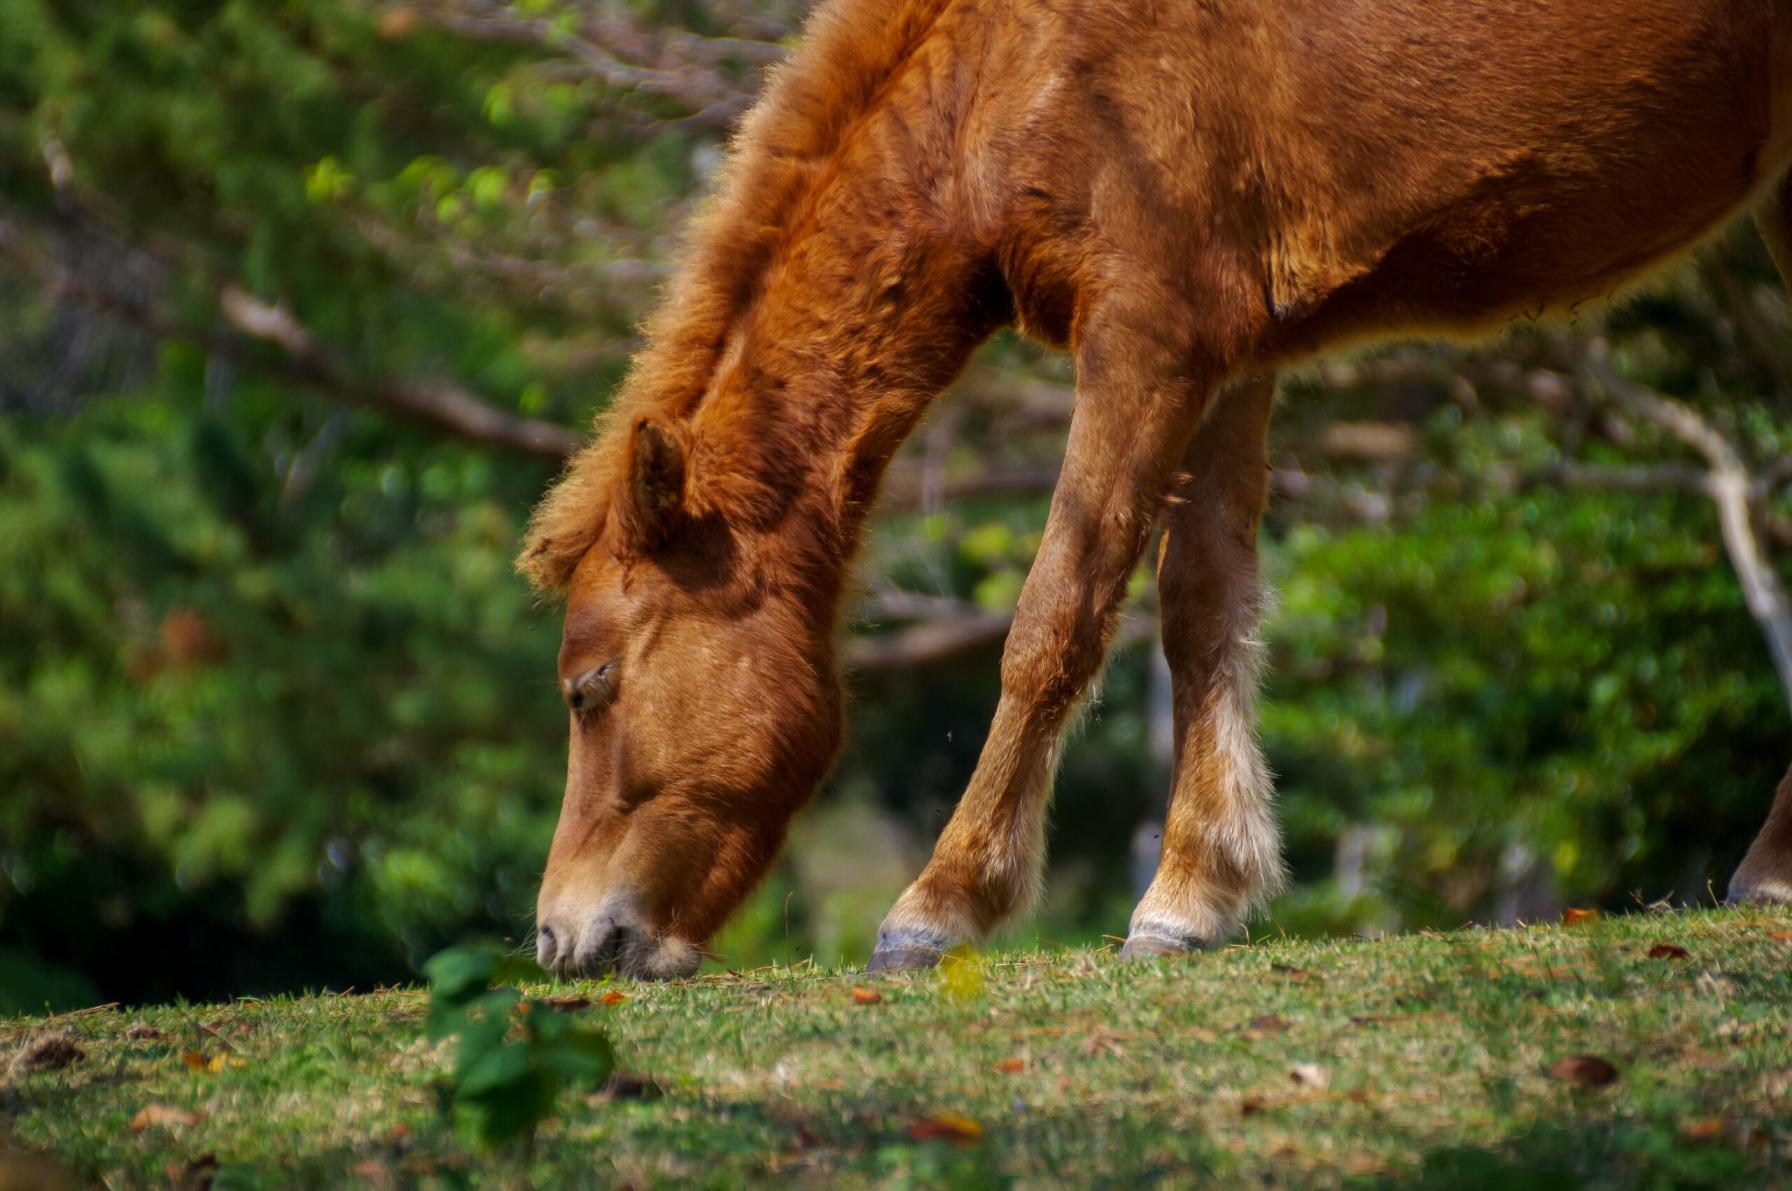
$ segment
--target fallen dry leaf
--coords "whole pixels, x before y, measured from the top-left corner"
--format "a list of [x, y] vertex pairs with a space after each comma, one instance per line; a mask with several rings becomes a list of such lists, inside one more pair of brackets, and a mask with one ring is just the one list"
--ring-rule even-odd
[[938, 970], [940, 990], [949, 998], [961, 1001], [978, 999], [983, 995], [985, 986], [983, 964], [976, 954], [967, 950], [954, 949], [944, 956]]
[[1266, 1014], [1253, 1019], [1247, 1024], [1246, 1031], [1248, 1035], [1262, 1036], [1284, 1032], [1289, 1028], [1289, 1023], [1280, 1016], [1273, 1014]]
[[1305, 968], [1276, 961], [1270, 965], [1272, 971], [1288, 976], [1290, 979], [1301, 980], [1307, 979], [1312, 973]]
[[1784, 931], [1770, 930], [1768, 933], [1769, 938], [1779, 941], [1786, 942], [1792, 942], [1792, 931]]
[[614, 1006], [622, 1003], [627, 1000], [627, 995], [618, 990], [611, 990], [604, 993], [600, 999], [602, 1004], [606, 1006]]
[[1576, 926], [1590, 923], [1598, 920], [1600, 916], [1598, 909], [1582, 908], [1570, 908], [1563, 911], [1562, 920], [1564, 926]]
[[1262, 1098], [1255, 1096], [1248, 1096], [1241, 1100], [1239, 1108], [1240, 1116], [1249, 1117], [1263, 1110], [1266, 1105]]
[[132, 1131], [139, 1132], [152, 1127], [171, 1128], [196, 1124], [204, 1119], [204, 1114], [161, 1103], [153, 1103], [143, 1106], [128, 1124]]
[[214, 1074], [233, 1066], [242, 1066], [244, 1061], [226, 1052], [221, 1052], [209, 1057], [197, 1051], [188, 1050], [182, 1052], [182, 1061], [192, 1072]]
[[1561, 1059], [1547, 1069], [1547, 1073], [1553, 1078], [1584, 1088], [1601, 1088], [1616, 1082], [1620, 1076], [1617, 1068], [1605, 1059], [1590, 1055], [1578, 1055]]
[[139, 1023], [127, 1028], [126, 1037], [135, 1040], [149, 1040], [158, 1039], [163, 1036], [161, 1031], [155, 1027]]
[[860, 986], [856, 986], [851, 989], [851, 1000], [857, 1005], [868, 1005], [880, 1003], [883, 999], [880, 993], [875, 990]]
[[1682, 1125], [1677, 1132], [1683, 1140], [1694, 1142], [1704, 1142], [1717, 1140], [1722, 1137], [1725, 1129], [1725, 1123], [1722, 1117], [1706, 1117]]
[[1650, 948], [1647, 954], [1649, 958], [1654, 959], [1683, 960], [1688, 959], [1690, 954], [1684, 947], [1668, 943], [1658, 943]]
[[83, 1059], [86, 1052], [78, 1043], [74, 1034], [65, 1030], [53, 1030], [39, 1033], [25, 1041], [12, 1058], [11, 1069], [14, 1073], [26, 1073], [63, 1068]]
[[565, 1011], [572, 1011], [588, 1007], [592, 1003], [589, 998], [574, 996], [556, 996], [542, 999], [542, 1003], [555, 1009]]
[[1329, 1084], [1329, 1074], [1325, 1068], [1315, 1063], [1306, 1062], [1295, 1064], [1289, 1071], [1290, 1080], [1298, 1086], [1316, 1090], [1324, 1090]]
[[1023, 1072], [1026, 1066], [1025, 1061], [1019, 1058], [1009, 1058], [1000, 1061], [994, 1066], [997, 1071], [1006, 1074], [1017, 1074]]
[[983, 1127], [976, 1121], [960, 1114], [946, 1112], [915, 1120], [907, 1128], [908, 1137], [914, 1141], [948, 1141], [961, 1146], [974, 1145], [982, 1139]]

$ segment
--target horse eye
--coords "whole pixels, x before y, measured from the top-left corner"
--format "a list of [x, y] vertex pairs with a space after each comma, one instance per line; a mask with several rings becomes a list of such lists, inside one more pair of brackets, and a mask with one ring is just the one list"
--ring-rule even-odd
[[617, 658], [562, 681], [564, 699], [571, 711], [582, 716], [593, 714], [602, 710], [614, 701], [617, 691]]

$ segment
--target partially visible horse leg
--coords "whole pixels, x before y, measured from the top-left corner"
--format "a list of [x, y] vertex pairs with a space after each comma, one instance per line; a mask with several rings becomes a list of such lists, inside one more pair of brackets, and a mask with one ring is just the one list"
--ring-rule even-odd
[[1190, 443], [1182, 468], [1189, 477], [1166, 515], [1157, 569], [1163, 644], [1172, 677], [1176, 747], [1174, 773], [1158, 872], [1132, 916], [1123, 958], [1171, 955], [1218, 944], [1239, 927], [1251, 907], [1273, 891], [1282, 878], [1279, 835], [1271, 806], [1272, 782], [1257, 745], [1254, 707], [1260, 648], [1257, 638], [1262, 601], [1256, 537], [1269, 490], [1266, 438], [1274, 396], [1274, 376], [1252, 377], [1220, 396]]
[[1792, 769], [1789, 769], [1778, 790], [1766, 822], [1731, 879], [1728, 887], [1727, 900], [1738, 903], [1792, 904]]
[[1224, 376], [1225, 366], [1185, 337], [1186, 325], [1153, 334], [1177, 319], [1173, 292], [1124, 310], [1096, 308], [1078, 339], [1078, 394], [1064, 460], [1042, 543], [1022, 591], [1002, 661], [1002, 694], [974, 775], [923, 872], [898, 900], [881, 925], [870, 971], [932, 966], [950, 946], [980, 937], [1036, 896], [1043, 867], [1045, 810], [1061, 738], [1073, 710], [1104, 658], [1125, 589], [1162, 507], [1173, 473], [1211, 391]]
[[[1728, 884], [1729, 902], [1792, 903], [1792, 769], [1779, 786], [1766, 822]], [[1756, 224], [1787, 288], [1792, 290], [1792, 173], [1777, 184], [1756, 212]]]

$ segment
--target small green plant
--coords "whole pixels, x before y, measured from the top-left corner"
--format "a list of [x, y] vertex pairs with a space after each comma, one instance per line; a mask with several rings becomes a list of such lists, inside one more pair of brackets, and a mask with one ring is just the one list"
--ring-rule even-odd
[[485, 944], [455, 946], [434, 956], [423, 966], [431, 989], [425, 1032], [431, 1040], [458, 1037], [455, 1071], [445, 1087], [444, 1106], [460, 1133], [490, 1149], [522, 1137], [532, 1137], [538, 1125], [552, 1115], [562, 1089], [600, 1087], [616, 1067], [613, 1049], [603, 1033], [578, 1027], [573, 1016], [544, 1001], [525, 997], [511, 983], [545, 978], [534, 962]]

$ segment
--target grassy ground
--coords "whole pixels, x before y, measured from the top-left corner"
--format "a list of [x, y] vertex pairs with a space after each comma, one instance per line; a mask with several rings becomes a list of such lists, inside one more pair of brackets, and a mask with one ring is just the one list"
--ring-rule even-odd
[[1568, 926], [1357, 942], [1256, 944], [1158, 966], [1119, 966], [1108, 952], [989, 956], [940, 972], [871, 981], [855, 973], [779, 968], [658, 987], [562, 986], [552, 991], [591, 999], [573, 1012], [608, 1031], [629, 1070], [653, 1077], [661, 1096], [571, 1095], [533, 1142], [486, 1155], [469, 1150], [442, 1121], [436, 1091], [451, 1050], [420, 1039], [425, 994], [409, 991], [84, 1013], [0, 1025], [0, 1187], [66, 1178], [118, 1187], [212, 1179], [214, 1186], [315, 1184], [714, 1185], [785, 1182], [942, 1186], [1172, 1183], [1489, 1186], [1792, 1185], [1792, 914], [1720, 910], [1630, 917]]

